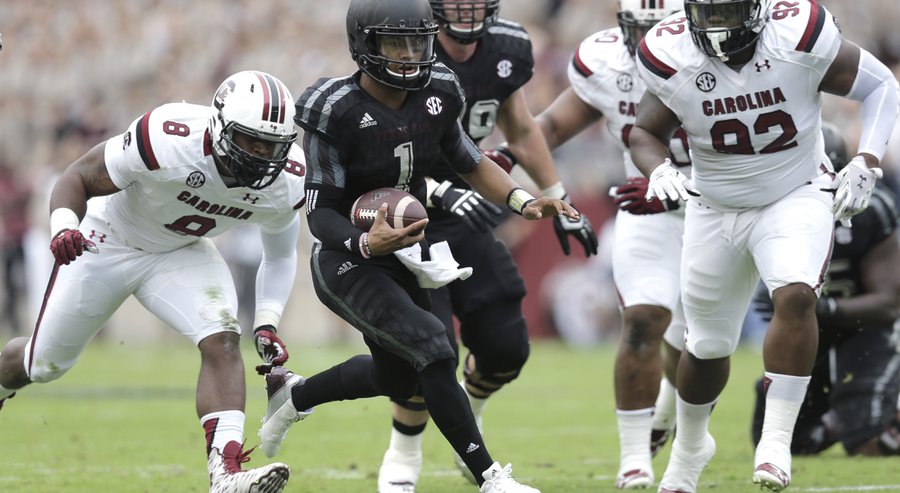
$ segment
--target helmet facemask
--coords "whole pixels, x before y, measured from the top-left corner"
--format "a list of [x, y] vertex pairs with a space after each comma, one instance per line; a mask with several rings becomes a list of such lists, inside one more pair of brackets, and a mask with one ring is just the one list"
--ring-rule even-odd
[[[238, 185], [257, 190], [265, 188], [272, 184], [286, 164], [288, 154], [292, 143], [297, 139], [297, 134], [285, 135], [267, 134], [244, 126], [233, 121], [223, 125], [218, 147], [224, 151], [224, 156], [219, 156], [220, 163], [231, 177], [235, 179]], [[243, 142], [248, 142], [251, 149], [245, 149], [236, 141], [236, 137]], [[254, 146], [265, 150], [264, 156], [253, 152]], [[252, 140], [263, 141], [263, 145], [256, 146]], [[221, 113], [216, 117], [222, 119]]]
[[435, 17], [445, 29], [446, 33], [455, 40], [463, 44], [474, 43], [483, 36], [497, 21], [499, 12], [499, 0], [481, 0], [463, 1], [432, 0], [431, 4]]
[[432, 23], [431, 26], [413, 29], [376, 26], [364, 31], [367, 53], [360, 57], [360, 67], [373, 78], [390, 87], [406, 90], [416, 90], [427, 86], [431, 78], [431, 69], [436, 60], [433, 48], [438, 29], [437, 25]]
[[763, 0], [685, 0], [685, 11], [693, 41], [707, 55], [717, 57], [723, 61], [727, 61], [733, 56], [753, 46], [766, 21], [764, 10], [765, 6]]

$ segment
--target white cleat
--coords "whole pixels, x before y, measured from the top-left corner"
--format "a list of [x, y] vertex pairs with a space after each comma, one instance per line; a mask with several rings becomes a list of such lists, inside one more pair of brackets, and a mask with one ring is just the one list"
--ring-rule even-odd
[[385, 453], [379, 472], [378, 483], [378, 493], [415, 493], [415, 488], [421, 471], [423, 459], [422, 452], [406, 454], [389, 448]]
[[498, 462], [494, 462], [489, 469], [483, 472], [482, 475], [485, 481], [480, 488], [480, 493], [540, 493], [540, 490], [522, 484], [515, 480], [512, 475], [512, 466], [509, 464], [502, 468]]
[[785, 489], [790, 483], [790, 475], [774, 464], [768, 463], [763, 463], [756, 467], [753, 474], [753, 482], [760, 485], [762, 487], [774, 492], [779, 492]]
[[669, 463], [662, 478], [658, 491], [660, 493], [676, 492], [683, 493], [693, 493], [697, 491], [700, 475], [715, 454], [716, 450], [716, 444], [714, 438], [707, 433], [704, 444], [698, 452], [689, 453], [680, 448], [678, 436], [674, 441]]
[[268, 399], [268, 406], [259, 431], [261, 442], [260, 446], [266, 456], [272, 458], [277, 454], [286, 436], [288, 430], [293, 423], [304, 419], [312, 413], [313, 409], [302, 411], [296, 410], [292, 402], [291, 391], [293, 387], [304, 384], [305, 379], [282, 367], [275, 367], [266, 376]]
[[641, 489], [647, 489], [655, 483], [655, 477], [651, 466], [647, 465], [645, 466], [632, 466], [624, 467], [617, 475], [615, 486], [618, 489], [628, 490]]
[[754, 463], [757, 464], [752, 475], [753, 482], [771, 491], [780, 492], [790, 484], [792, 456], [790, 450], [790, 441], [777, 440], [778, 435], [770, 436], [768, 440], [764, 437], [757, 446]]
[[275, 463], [265, 466], [244, 471], [240, 469], [242, 463], [249, 461], [249, 455], [251, 451], [243, 452], [241, 444], [235, 441], [231, 441], [226, 444], [222, 452], [214, 447], [210, 453], [208, 459], [208, 466], [210, 482], [210, 493], [280, 493], [286, 485], [290, 474], [289, 466], [279, 463]]

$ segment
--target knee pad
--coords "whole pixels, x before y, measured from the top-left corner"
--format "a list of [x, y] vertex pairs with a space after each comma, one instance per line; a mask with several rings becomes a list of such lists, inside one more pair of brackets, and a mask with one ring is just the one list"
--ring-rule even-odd
[[463, 342], [468, 348], [470, 353], [463, 361], [463, 373], [468, 384], [489, 394], [517, 378], [530, 353], [526, 324], [522, 316], [518, 299], [510, 299], [491, 304], [461, 317], [461, 330]]
[[695, 319], [688, 322], [685, 337], [685, 348], [693, 355], [699, 359], [717, 359], [730, 356], [736, 349], [740, 334], [740, 328], [734, 328], [728, 319]]

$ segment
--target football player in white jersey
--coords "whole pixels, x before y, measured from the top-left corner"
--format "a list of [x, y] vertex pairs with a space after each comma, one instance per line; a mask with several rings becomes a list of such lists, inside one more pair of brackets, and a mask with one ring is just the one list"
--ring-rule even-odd
[[295, 140], [293, 98], [282, 82], [267, 73], [247, 71], [232, 75], [221, 84], [210, 107], [178, 102], [157, 107], [134, 121], [125, 132], [98, 145], [68, 167], [53, 189], [50, 201], [51, 246], [56, 261], [38, 321], [31, 337], [11, 339], [0, 356], [0, 400], [31, 383], [48, 383], [69, 371], [88, 343], [129, 295], [133, 295], [151, 312], [198, 346], [201, 358], [196, 407], [205, 434], [211, 492], [281, 492], [290, 474], [287, 465], [276, 463], [242, 472], [248, 453], [242, 451], [245, 397], [244, 368], [239, 347], [241, 330], [236, 319], [236, 291], [229, 269], [209, 238], [240, 224], [259, 223], [264, 253], [257, 278], [256, 321], [258, 350], [267, 364], [282, 364], [288, 355], [275, 332], [295, 278], [300, 207], [304, 204], [304, 157]]
[[[647, 488], [655, 482], [650, 458], [665, 441], [675, 421], [674, 372], [684, 340], [684, 323], [679, 293], [679, 272], [684, 213], [679, 200], [644, 200], [648, 181], [631, 162], [628, 139], [645, 86], [638, 73], [635, 49], [648, 30], [657, 22], [682, 9], [682, 0], [619, 0], [618, 27], [599, 31], [586, 38], [575, 51], [567, 73], [571, 85], [537, 118], [550, 148], [556, 148], [604, 116], [607, 129], [623, 153], [627, 182], [612, 193], [619, 208], [615, 221], [616, 242], [613, 248], [613, 274], [622, 305], [623, 328], [614, 371], [616, 410], [620, 442], [620, 464], [615, 483], [619, 489]], [[686, 136], [681, 130], [671, 138], [670, 149], [675, 165], [688, 175], [690, 167]], [[665, 366], [669, 378], [660, 378], [664, 361], [660, 346], [664, 338], [666, 351]], [[660, 244], [668, 246], [664, 250], [655, 246]]]
[[[688, 331], [677, 375], [677, 437], [659, 491], [696, 491], [701, 472], [715, 453], [715, 442], [708, 432], [709, 414], [728, 378], [729, 356], [737, 346], [741, 324], [756, 284], [761, 277], [774, 301], [774, 314], [764, 342], [766, 414], [754, 461], [753, 481], [775, 492], [789, 486], [791, 475], [791, 435], [809, 380], [817, 345], [815, 307], [830, 254], [834, 219], [845, 222], [865, 208], [881, 170], [878, 166], [898, 112], [898, 86], [890, 71], [870, 54], [842, 38], [833, 16], [816, 1], [722, 0], [685, 0], [685, 14], [672, 15], [651, 30], [638, 48], [639, 70], [649, 89], [640, 104], [630, 141], [633, 162], [650, 180], [647, 198], [688, 199], [681, 273], [681, 290]], [[861, 101], [862, 131], [857, 155], [836, 175], [825, 152], [821, 129], [821, 95], [825, 92]], [[671, 164], [666, 142], [679, 123], [687, 131], [694, 173], [690, 181]]]

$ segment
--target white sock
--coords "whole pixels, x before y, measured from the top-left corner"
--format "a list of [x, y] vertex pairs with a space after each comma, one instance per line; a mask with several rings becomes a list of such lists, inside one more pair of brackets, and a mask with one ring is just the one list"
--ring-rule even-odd
[[389, 449], [404, 455], [416, 455], [421, 454], [424, 431], [414, 435], [407, 435], [400, 432], [392, 427]]
[[781, 467], [790, 466], [790, 448], [793, 431], [810, 380], [810, 376], [794, 376], [765, 372], [765, 378], [768, 382], [768, 387], [766, 393], [766, 409], [760, 443], [756, 450], [755, 459], [755, 466], [768, 460], [761, 456], [772, 453], [774, 447], [780, 454], [780, 459], [785, 460], [783, 456], [787, 455], [788, 464], [775, 464]]
[[681, 448], [691, 451], [696, 451], [701, 449], [706, 439], [711, 412], [716, 400], [703, 404], [692, 404], [685, 401], [678, 394], [676, 397], [677, 429], [676, 440]]
[[482, 431], [482, 415], [488, 399], [474, 396], [469, 392], [465, 383], [465, 379], [459, 382], [463, 389], [468, 399], [476, 421], [477, 426], [480, 432]]
[[[201, 417], [200, 421], [206, 432], [209, 446], [217, 449], [221, 452], [226, 444], [231, 441], [236, 441], [242, 444], [243, 438], [245, 416], [243, 412], [236, 410], [229, 410], [211, 413]], [[209, 437], [212, 433], [212, 439], [209, 444]]]
[[655, 403], [655, 408], [652, 425], [652, 429], [670, 430], [674, 427], [676, 418], [676, 390], [672, 383], [664, 376], [661, 378], [659, 393]]
[[653, 408], [646, 408], [637, 410], [616, 410], [620, 447], [620, 467], [628, 467], [637, 464], [644, 464], [649, 465], [651, 461], [650, 444]]
[[5, 387], [0, 386], [0, 400], [4, 399], [16, 392], [16, 390], [12, 390], [4, 388]]

